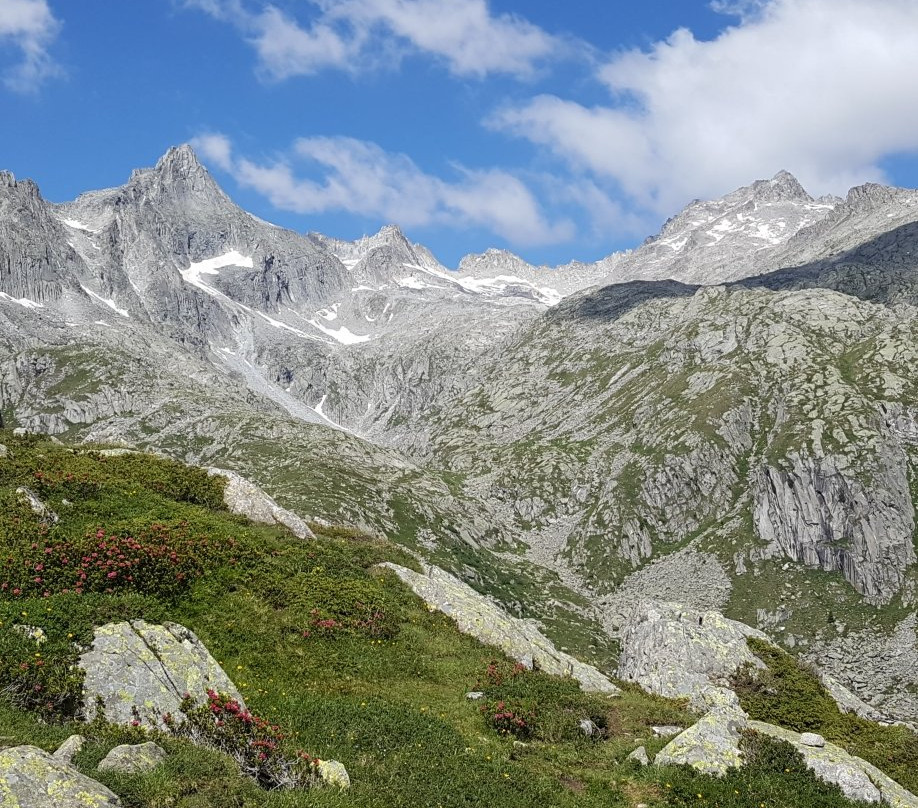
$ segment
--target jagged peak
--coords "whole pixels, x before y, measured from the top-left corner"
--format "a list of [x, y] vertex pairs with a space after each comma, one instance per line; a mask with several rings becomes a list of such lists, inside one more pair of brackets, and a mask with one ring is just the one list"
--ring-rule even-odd
[[751, 188], [754, 198], [760, 201], [790, 201], [813, 202], [812, 198], [793, 174], [786, 170], [781, 170], [769, 180], [759, 180], [753, 183]]
[[178, 146], [170, 147], [157, 163], [155, 169], [160, 172], [173, 172], [187, 174], [204, 169], [193, 149], [189, 144], [185, 143]]

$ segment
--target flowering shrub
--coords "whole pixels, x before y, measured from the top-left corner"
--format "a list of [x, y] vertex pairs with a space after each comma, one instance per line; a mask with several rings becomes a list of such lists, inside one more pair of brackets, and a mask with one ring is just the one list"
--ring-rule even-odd
[[209, 690], [206, 703], [199, 704], [187, 693], [181, 705], [182, 718], [167, 714], [162, 717], [171, 734], [224, 752], [235, 760], [243, 773], [256, 780], [265, 789], [286, 789], [309, 786], [316, 780], [317, 759], [299, 750], [291, 751], [281, 728], [251, 713], [232, 697]]
[[36, 712], [46, 720], [73, 715], [78, 706], [82, 684], [82, 671], [72, 665], [72, 658], [67, 644], [45, 640], [42, 632], [42, 641], [36, 641], [24, 630], [18, 631], [4, 621], [0, 623], [0, 694], [16, 708]]
[[534, 717], [529, 713], [525, 712], [518, 706], [508, 705], [503, 699], [495, 702], [488, 701], [480, 708], [490, 726], [503, 734], [513, 735], [521, 740], [531, 737], [534, 727]]
[[237, 544], [232, 540], [217, 543], [202, 535], [193, 534], [185, 522], [168, 525], [154, 523], [128, 535], [108, 532], [101, 528], [79, 538], [54, 538], [48, 533], [37, 536], [35, 541], [0, 558], [0, 597], [49, 597], [54, 594], [115, 593], [127, 590], [167, 599], [176, 597], [209, 569], [224, 563], [233, 563]]

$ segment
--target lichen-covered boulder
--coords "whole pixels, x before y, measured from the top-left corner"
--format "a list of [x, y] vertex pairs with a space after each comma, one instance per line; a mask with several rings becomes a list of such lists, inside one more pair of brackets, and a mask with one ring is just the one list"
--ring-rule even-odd
[[748, 719], [745, 713], [738, 706], [722, 706], [712, 710], [694, 725], [679, 734], [655, 756], [655, 765], [678, 765], [687, 764], [704, 773], [722, 777], [730, 767], [739, 767], [744, 763], [739, 744]]
[[391, 570], [433, 609], [441, 611], [455, 621], [460, 631], [474, 637], [483, 643], [497, 647], [510, 657], [528, 668], [534, 668], [557, 676], [570, 676], [577, 680], [584, 691], [618, 694], [621, 690], [597, 669], [559, 650], [532, 622], [513, 617], [493, 601], [480, 594], [459, 579], [436, 567], [430, 567], [422, 574], [389, 562], [379, 565]]
[[67, 763], [70, 763], [75, 755], [79, 753], [85, 743], [85, 738], [81, 735], [75, 734], [68, 737], [58, 748], [53, 754], [54, 759]]
[[795, 732], [759, 721], [748, 721], [748, 727], [753, 730], [788, 742], [795, 746], [802, 755], [808, 768], [812, 770], [816, 776], [824, 781], [837, 784], [848, 798], [873, 803], [883, 802], [893, 808], [918, 808], [918, 798], [867, 761], [852, 755], [834, 744], [824, 741], [822, 747], [804, 742], [804, 737]]
[[79, 665], [84, 671], [83, 701], [87, 720], [91, 720], [96, 712], [97, 699], [101, 698], [107, 720], [126, 725], [137, 719], [145, 725], [164, 728], [163, 716], [168, 713], [176, 716], [185, 693], [200, 701], [205, 700], [208, 689], [227, 694], [244, 706], [243, 699], [230, 679], [193, 632], [178, 624], [153, 625], [141, 620], [104, 625], [96, 629], [91, 648], [80, 657]]
[[626, 759], [634, 761], [640, 765], [645, 766], [649, 765], [650, 761], [645, 746], [639, 746], [628, 755]]
[[166, 759], [167, 755], [164, 749], [154, 742], [146, 742], [137, 745], [125, 744], [114, 747], [100, 762], [97, 767], [99, 772], [110, 771], [125, 773], [141, 773], [150, 771], [158, 766]]
[[16, 494], [23, 503], [27, 504], [30, 508], [39, 518], [45, 522], [53, 524], [59, 521], [58, 515], [52, 510], [39, 498], [37, 494], [30, 489], [25, 487], [17, 487]]
[[253, 483], [235, 472], [210, 467], [207, 471], [210, 476], [222, 476], [227, 481], [224, 493], [224, 501], [227, 507], [232, 513], [244, 516], [254, 522], [271, 525], [281, 525], [287, 527], [297, 538], [316, 538], [306, 523], [294, 513], [281, 507], [268, 495]]
[[318, 764], [317, 771], [322, 784], [341, 789], [348, 789], [350, 786], [350, 778], [343, 764], [335, 760], [321, 760]]
[[654, 694], [672, 698], [688, 697], [694, 707], [707, 709], [732, 700], [726, 691], [731, 675], [746, 663], [762, 668], [761, 663], [748, 647], [747, 638], [767, 639], [763, 633], [742, 623], [728, 619], [716, 611], [699, 611], [687, 609], [678, 604], [644, 600], [637, 605], [621, 633], [621, 652], [618, 673], [620, 679], [635, 682]]
[[122, 804], [117, 796], [103, 785], [79, 772], [71, 765], [33, 746], [19, 746], [0, 750], [0, 806], [6, 808], [120, 808]]

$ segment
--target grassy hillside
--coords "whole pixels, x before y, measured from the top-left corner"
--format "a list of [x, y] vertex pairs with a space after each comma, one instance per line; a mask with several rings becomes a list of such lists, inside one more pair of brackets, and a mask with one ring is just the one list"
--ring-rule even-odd
[[[690, 724], [694, 719], [684, 706], [628, 686], [618, 699], [584, 694], [570, 681], [519, 670], [493, 650], [459, 634], [449, 619], [429, 611], [392, 576], [373, 569], [384, 559], [411, 566], [413, 560], [393, 545], [343, 529], [319, 528], [316, 541], [300, 541], [280, 530], [252, 525], [223, 510], [221, 481], [172, 461], [139, 455], [111, 457], [0, 432], [9, 453], [0, 464], [0, 745], [31, 743], [50, 750], [75, 731], [91, 737], [74, 763], [118, 793], [128, 808], [235, 808], [313, 806], [444, 806], [667, 806], [706, 805], [727, 808], [835, 808], [848, 805], [837, 789], [817, 782], [788, 745], [750, 735], [746, 741], [750, 765], [717, 781], [685, 769], [642, 768], [624, 759], [640, 743], [652, 754], [663, 745], [649, 729], [655, 724]], [[179, 622], [196, 632], [242, 691], [251, 711], [283, 729], [282, 752], [338, 759], [348, 768], [353, 786], [347, 793], [325, 788], [294, 792], [268, 791], [240, 775], [231, 758], [164, 734], [155, 738], [171, 753], [165, 765], [143, 777], [95, 773], [95, 765], [114, 743], [139, 740], [141, 729], [79, 724], [80, 677], [71, 667], [96, 624], [138, 617]], [[61, 519], [45, 525], [14, 491], [28, 485]], [[16, 624], [40, 628], [48, 638], [40, 647], [15, 629]], [[583, 738], [576, 725], [589, 717], [603, 730], [599, 739]], [[481, 702], [465, 699], [472, 689], [485, 691]]]

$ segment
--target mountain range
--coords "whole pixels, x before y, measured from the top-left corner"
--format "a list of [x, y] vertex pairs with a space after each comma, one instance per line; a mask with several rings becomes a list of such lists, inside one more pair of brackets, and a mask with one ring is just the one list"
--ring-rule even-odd
[[539, 619], [556, 641], [598, 663], [614, 653], [622, 615], [638, 596], [650, 596], [701, 609], [715, 608], [762, 629], [836, 678], [892, 720], [917, 720], [915, 466], [918, 449], [918, 191], [867, 184], [841, 197], [812, 198], [787, 171], [736, 190], [719, 200], [691, 203], [638, 248], [591, 263], [538, 268], [503, 250], [468, 256], [452, 271], [394, 226], [354, 242], [278, 228], [236, 207], [188, 146], [180, 146], [118, 188], [91, 191], [64, 205], [47, 202], [33, 182], [0, 172], [0, 393], [6, 423], [72, 440], [115, 442], [171, 453], [191, 463], [240, 470], [298, 513], [388, 535], [494, 597], [518, 615]]

